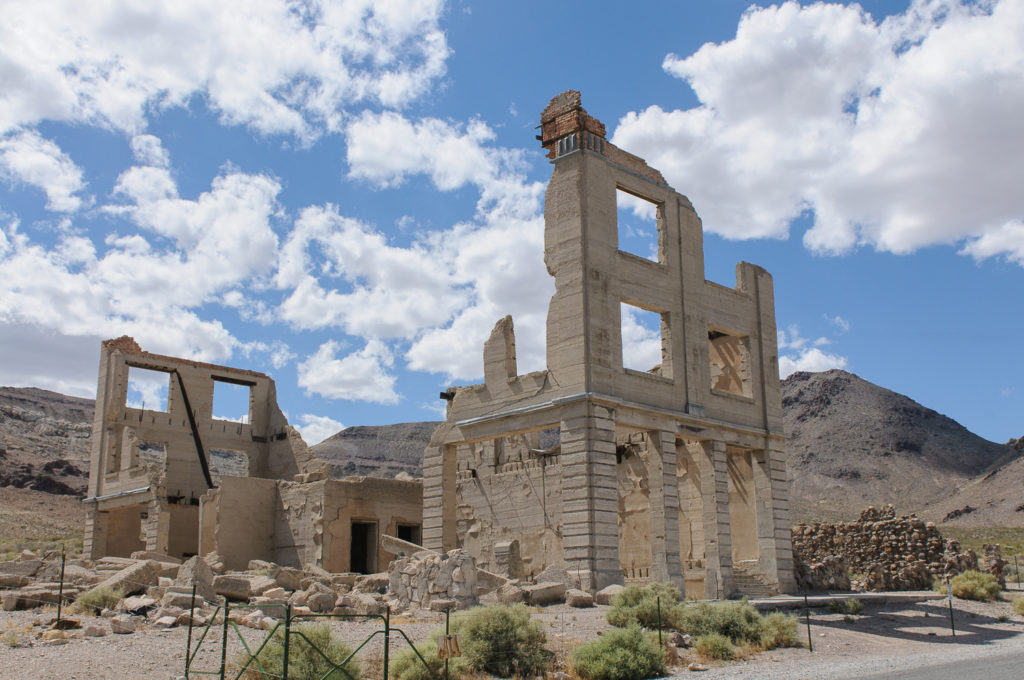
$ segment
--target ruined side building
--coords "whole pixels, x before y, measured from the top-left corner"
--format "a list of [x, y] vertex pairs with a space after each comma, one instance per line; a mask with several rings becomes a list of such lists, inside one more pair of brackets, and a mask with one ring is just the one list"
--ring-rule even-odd
[[[542, 114], [540, 139], [554, 167], [545, 202], [545, 263], [556, 284], [547, 317], [547, 370], [518, 375], [512, 319], [499, 320], [484, 346], [484, 384], [449, 389], [446, 421], [435, 433], [424, 457], [423, 540], [430, 549], [467, 548], [484, 567], [516, 577], [533, 575], [549, 565], [561, 565], [581, 587], [592, 590], [623, 581], [671, 581], [700, 598], [721, 597], [762, 588], [780, 591], [794, 587], [772, 278], [763, 268], [740, 262], [734, 289], [705, 281], [701, 222], [689, 200], [671, 188], [657, 170], [605, 140], [605, 126], [582, 109], [579, 92], [569, 91], [554, 98]], [[629, 305], [660, 316], [661, 363], [647, 372], [623, 367], [622, 317]], [[619, 249], [616, 196], [623, 193], [647, 202], [656, 214], [658, 241], [656, 262]]]
[[[130, 337], [102, 342], [92, 444], [84, 549], [89, 557], [122, 556], [145, 550], [180, 558], [217, 551], [228, 568], [244, 569], [252, 558], [290, 566], [314, 565], [336, 572], [375, 572], [384, 569], [392, 555], [378, 547], [381, 533], [419, 540], [422, 495], [420, 482], [356, 477], [335, 480], [326, 478], [327, 463], [316, 458], [278, 408], [274, 381], [262, 373], [147, 353]], [[166, 405], [128, 404], [128, 384], [132, 369], [141, 369], [166, 379]], [[248, 414], [237, 423], [212, 412], [217, 386], [237, 386], [248, 392]]]

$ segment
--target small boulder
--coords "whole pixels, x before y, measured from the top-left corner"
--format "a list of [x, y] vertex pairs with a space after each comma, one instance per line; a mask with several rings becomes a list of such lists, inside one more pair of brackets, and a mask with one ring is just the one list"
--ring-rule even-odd
[[110, 618], [111, 630], [114, 634], [130, 634], [135, 632], [136, 628], [135, 623], [131, 616], [127, 615], [118, 615]]
[[624, 586], [617, 584], [612, 584], [598, 591], [595, 595], [595, 603], [601, 605], [610, 605], [612, 600], [616, 595], [624, 590]]
[[104, 580], [97, 584], [97, 588], [106, 587], [116, 591], [120, 591], [124, 595], [131, 595], [145, 591], [150, 586], [157, 585], [161, 569], [160, 564], [152, 559], [140, 562], [129, 564]]
[[546, 605], [564, 601], [566, 592], [566, 584], [558, 582], [544, 582], [533, 585], [528, 585], [523, 588], [526, 593], [526, 600], [529, 604], [538, 605]]
[[368, 574], [357, 577], [353, 586], [353, 592], [360, 593], [377, 593], [382, 594], [386, 592], [390, 584], [390, 577], [387, 572], [382, 573]]
[[215, 592], [219, 595], [225, 597], [229, 600], [238, 601], [248, 601], [250, 594], [250, 581], [244, 578], [228, 575], [218, 575], [214, 577], [212, 585]]
[[569, 606], [577, 608], [586, 608], [594, 606], [594, 600], [593, 596], [586, 592], [578, 589], [570, 589], [566, 591], [565, 600]]

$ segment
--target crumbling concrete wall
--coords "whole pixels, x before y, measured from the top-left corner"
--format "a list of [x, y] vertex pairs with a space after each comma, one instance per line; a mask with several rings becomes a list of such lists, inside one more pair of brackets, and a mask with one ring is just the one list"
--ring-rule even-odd
[[[315, 458], [278, 408], [273, 380], [261, 373], [149, 353], [128, 336], [102, 342], [93, 435], [84, 550], [94, 558], [106, 555], [128, 556], [130, 548], [138, 548], [131, 535], [143, 534], [147, 550], [183, 557], [199, 552], [199, 498], [216, 484], [219, 476], [211, 463], [211, 451], [224, 451], [243, 458], [247, 476], [277, 479], [324, 471], [326, 463]], [[167, 377], [166, 404], [162, 409], [156, 404], [128, 404], [129, 375], [134, 367]], [[249, 413], [242, 422], [224, 420], [212, 411], [216, 385], [233, 385], [249, 392]], [[134, 516], [145, 514], [141, 528], [134, 527]]]
[[[556, 287], [547, 312], [547, 369], [523, 375], [518, 374], [512, 318], [499, 319], [483, 348], [484, 384], [447, 389], [447, 415], [424, 454], [424, 545], [439, 551], [465, 546], [481, 563], [495, 562], [495, 545], [518, 541], [521, 559], [532, 573], [550, 565], [566, 566], [574, 581], [593, 591], [629, 577], [674, 582], [702, 598], [731, 594], [734, 558], [777, 590], [792, 589], [792, 561], [772, 279], [763, 269], [747, 263], [737, 264], [735, 288], [705, 281], [701, 222], [688, 199], [672, 189], [657, 170], [605, 140], [605, 127], [582, 108], [578, 91], [556, 96], [541, 115], [541, 141], [554, 167], [545, 198], [545, 263]], [[639, 308], [660, 318], [661, 362], [650, 371], [634, 370], [624, 365], [623, 306]], [[655, 261], [620, 248], [617, 201], [620, 193], [650, 205], [658, 234]], [[557, 432], [557, 464], [536, 471], [531, 458], [497, 465], [515, 438], [529, 438], [553, 427]], [[635, 459], [622, 461], [618, 447], [637, 437], [645, 443]], [[553, 513], [547, 488], [557, 488], [560, 513]]]

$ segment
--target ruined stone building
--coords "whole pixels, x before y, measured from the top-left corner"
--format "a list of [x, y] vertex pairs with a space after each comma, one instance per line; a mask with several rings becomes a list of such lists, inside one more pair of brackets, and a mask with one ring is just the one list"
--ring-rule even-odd
[[[263, 559], [290, 566], [316, 565], [334, 572], [374, 572], [385, 568], [391, 556], [378, 547], [381, 533], [419, 540], [422, 494], [420, 481], [362, 478], [326, 479], [326, 462], [316, 459], [277, 406], [274, 382], [265, 374], [144, 352], [133, 339], [125, 337], [102, 343], [92, 444], [84, 549], [90, 557], [125, 556], [144, 550], [180, 557], [219, 552], [227, 567], [244, 569], [250, 559]], [[166, 404], [128, 404], [128, 382], [135, 369], [166, 380]], [[234, 421], [214, 412], [215, 392], [222, 388], [239, 388], [248, 394], [248, 413]]]
[[[548, 565], [561, 565], [586, 590], [627, 581], [672, 581], [698, 597], [719, 597], [746, 591], [756, 582], [775, 591], [792, 589], [792, 561], [772, 277], [761, 268], [740, 262], [733, 289], [705, 280], [701, 222], [689, 200], [669, 186], [657, 170], [605, 140], [605, 127], [582, 108], [578, 91], [556, 96], [542, 114], [540, 139], [554, 167], [545, 200], [545, 264], [556, 285], [547, 316], [547, 370], [518, 375], [512, 318], [500, 319], [484, 346], [484, 384], [449, 389], [446, 422], [436, 431], [424, 457], [423, 542], [432, 549], [468, 548], [482, 567], [516, 576], [535, 574]], [[622, 319], [627, 308], [639, 308], [660, 317], [661, 363], [647, 371], [623, 366]], [[657, 253], [654, 261], [620, 250], [616, 200], [623, 195], [646, 202], [657, 219]]]

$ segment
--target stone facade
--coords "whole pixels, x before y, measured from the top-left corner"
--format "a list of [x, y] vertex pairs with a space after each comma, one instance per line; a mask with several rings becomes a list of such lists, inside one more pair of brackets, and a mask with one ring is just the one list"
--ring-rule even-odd
[[[578, 91], [555, 96], [541, 117], [541, 140], [554, 167], [545, 202], [545, 262], [557, 288], [547, 311], [547, 369], [521, 376], [517, 371], [513, 319], [500, 319], [484, 347], [484, 384], [449, 389], [446, 422], [436, 431], [424, 455], [424, 545], [438, 551], [465, 547], [483, 568], [498, 569], [513, 577], [529, 577], [554, 564], [566, 568], [573, 580], [590, 592], [624, 581], [671, 581], [700, 598], [732, 595], [734, 563], [780, 592], [793, 588], [785, 460], [772, 279], [762, 268], [740, 262], [734, 289], [705, 281], [701, 222], [689, 200], [669, 187], [657, 169], [606, 141], [604, 126], [581, 107]], [[653, 313], [661, 322], [661, 363], [649, 370], [633, 370], [624, 364], [623, 318], [627, 307]], [[620, 250], [617, 200], [644, 201], [655, 216], [658, 237], [655, 260]], [[517, 559], [508, 559], [511, 545], [517, 546]]]

